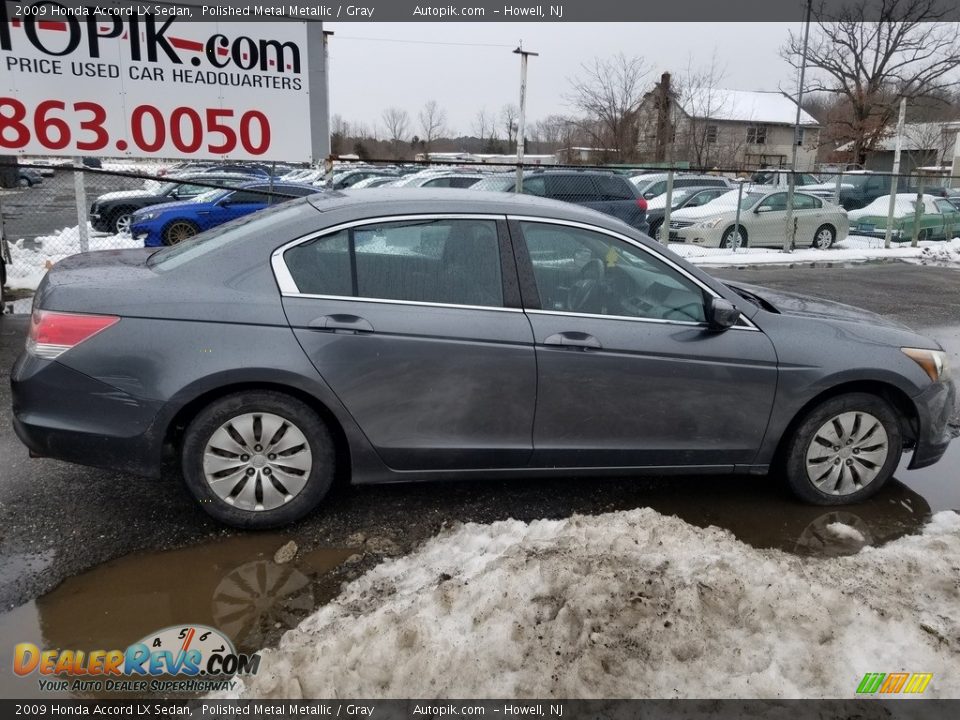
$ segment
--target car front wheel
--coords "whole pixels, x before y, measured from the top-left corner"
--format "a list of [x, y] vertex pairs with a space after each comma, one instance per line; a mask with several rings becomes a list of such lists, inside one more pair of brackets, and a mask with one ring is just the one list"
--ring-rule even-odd
[[304, 403], [285, 394], [269, 391], [251, 391], [230, 395], [213, 402], [198, 414], [187, 428], [182, 445], [182, 470], [188, 488], [206, 512], [218, 520], [233, 527], [253, 529], [276, 527], [300, 519], [316, 507], [327, 493], [333, 481], [335, 457], [333, 440], [324, 421]]
[[857, 502], [872, 496], [889, 480], [898, 465], [902, 451], [902, 432], [898, 416], [888, 403], [877, 396], [865, 393], [849, 393], [829, 399], [813, 409], [804, 419], [788, 442], [785, 458], [786, 479], [794, 493], [805, 501], [820, 505], [836, 505]]
[[175, 245], [196, 235], [199, 230], [197, 226], [191, 222], [184, 220], [176, 220], [165, 228], [162, 235], [164, 244], [170, 246]]

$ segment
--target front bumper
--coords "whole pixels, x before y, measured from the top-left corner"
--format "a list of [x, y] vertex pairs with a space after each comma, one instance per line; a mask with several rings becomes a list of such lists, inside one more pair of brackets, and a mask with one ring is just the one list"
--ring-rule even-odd
[[671, 229], [669, 235], [669, 241], [674, 242], [687, 243], [704, 247], [719, 248], [721, 244], [722, 233], [726, 226], [715, 228], [709, 228], [690, 226], [679, 229]]
[[132, 224], [130, 230], [131, 237], [137, 240], [142, 241], [145, 247], [159, 247], [163, 245], [160, 233], [156, 228], [148, 224]]
[[941, 459], [954, 436], [948, 423], [956, 406], [956, 384], [951, 380], [931, 384], [924, 392], [914, 398], [914, 403], [917, 409], [919, 424], [916, 443], [908, 469], [919, 469], [933, 464]]
[[11, 371], [14, 432], [33, 454], [91, 466], [155, 477], [159, 476], [164, 436], [158, 428], [158, 417], [163, 406], [161, 402], [141, 399], [55, 361], [44, 360], [23, 352]]

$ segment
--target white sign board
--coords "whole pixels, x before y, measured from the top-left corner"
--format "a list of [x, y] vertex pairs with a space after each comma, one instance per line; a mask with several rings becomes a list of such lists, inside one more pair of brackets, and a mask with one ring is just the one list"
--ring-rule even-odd
[[[323, 57], [308, 58], [308, 50], [322, 54], [322, 46], [308, 48], [308, 28], [305, 22], [188, 22], [176, 16], [177, 7], [157, 8], [172, 14], [119, 16], [94, 14], [94, 8], [61, 7], [53, 4], [9, 5], [0, 1], [0, 124], [0, 154], [158, 158], [204, 158], [299, 161], [312, 159], [311, 108], [308, 78], [309, 60], [322, 63]], [[118, 9], [102, 3], [103, 12]], [[315, 37], [323, 28], [309, 28]]]

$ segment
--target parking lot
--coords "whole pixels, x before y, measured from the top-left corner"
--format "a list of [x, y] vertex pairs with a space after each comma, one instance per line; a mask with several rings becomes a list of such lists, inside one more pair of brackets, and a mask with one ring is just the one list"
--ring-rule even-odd
[[[558, 518], [648, 506], [698, 526], [717, 525], [756, 548], [772, 547], [803, 555], [834, 555], [855, 552], [864, 544], [879, 544], [919, 529], [933, 511], [960, 508], [960, 487], [956, 485], [957, 444], [942, 462], [923, 471], [898, 473], [895, 481], [867, 503], [832, 510], [798, 504], [774, 478], [577, 479], [439, 483], [337, 489], [315, 514], [280, 533], [236, 533], [214, 523], [190, 499], [173, 467], [158, 481], [29, 457], [11, 429], [8, 373], [22, 347], [28, 316], [9, 314], [0, 320], [0, 454], [4, 459], [0, 474], [0, 600], [9, 612], [0, 623], [0, 637], [13, 638], [26, 627], [40, 627], [50, 642], [68, 646], [85, 638], [101, 640], [111, 632], [126, 636], [189, 616], [229, 625], [227, 607], [218, 601], [230, 587], [244, 598], [244, 610], [233, 628], [238, 643], [254, 647], [271, 640], [336, 591], [339, 584], [385, 556], [407, 552], [447, 525], [508, 519]], [[825, 297], [865, 307], [920, 329], [938, 339], [957, 361], [960, 350], [958, 271], [890, 262], [843, 267], [781, 266], [715, 269], [715, 276]], [[292, 539], [299, 548], [296, 564], [274, 564], [273, 553]], [[858, 529], [860, 540], [830, 534], [826, 526], [838, 521]], [[133, 599], [149, 594], [152, 611], [146, 619]], [[76, 603], [99, 609], [77, 623]]]

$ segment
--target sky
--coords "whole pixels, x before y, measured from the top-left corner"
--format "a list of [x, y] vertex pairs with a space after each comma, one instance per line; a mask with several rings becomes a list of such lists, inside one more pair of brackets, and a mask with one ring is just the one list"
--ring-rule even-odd
[[681, 76], [687, 67], [708, 67], [714, 54], [725, 73], [722, 87], [746, 90], [792, 90], [796, 85], [794, 71], [778, 54], [790, 31], [801, 29], [785, 23], [406, 23], [328, 23], [324, 29], [335, 31], [330, 43], [330, 114], [338, 114], [348, 121], [376, 125], [383, 136], [382, 110], [392, 106], [406, 109], [415, 125], [417, 113], [428, 100], [435, 100], [445, 110], [450, 128], [457, 134], [470, 134], [477, 111], [483, 107], [498, 115], [503, 104], [519, 102], [519, 57], [511, 52], [522, 40], [523, 48], [541, 54], [529, 60], [527, 116], [531, 122], [551, 114], [573, 112], [567, 100], [571, 79], [579, 74], [581, 63], [618, 54], [643, 57], [650, 71], [648, 79], [651, 85], [665, 70]]

